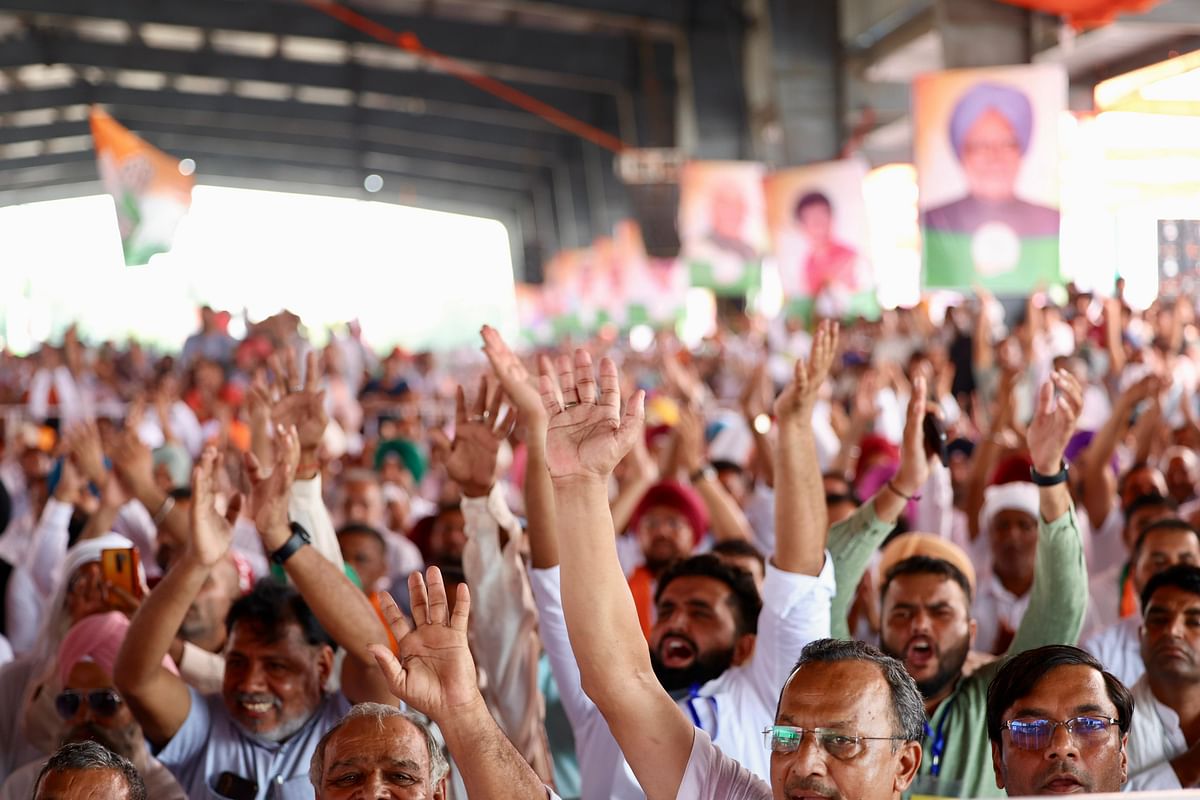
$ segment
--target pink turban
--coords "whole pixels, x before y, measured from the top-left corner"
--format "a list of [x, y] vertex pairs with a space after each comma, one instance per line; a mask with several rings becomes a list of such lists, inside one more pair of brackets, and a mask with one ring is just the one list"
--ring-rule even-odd
[[[130, 624], [129, 619], [121, 612], [112, 611], [85, 617], [70, 628], [58, 649], [58, 676], [61, 687], [66, 685], [72, 668], [81, 661], [90, 660], [102, 668], [109, 676], [113, 676], [115, 660]], [[163, 667], [173, 674], [178, 675], [178, 671], [169, 656], [163, 656]]]

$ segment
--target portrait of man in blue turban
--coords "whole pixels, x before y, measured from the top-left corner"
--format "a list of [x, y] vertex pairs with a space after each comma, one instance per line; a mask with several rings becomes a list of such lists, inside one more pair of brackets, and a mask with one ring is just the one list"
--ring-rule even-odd
[[974, 85], [961, 96], [950, 115], [949, 139], [967, 182], [968, 195], [925, 212], [924, 226], [927, 230], [971, 234], [987, 223], [1001, 223], [1019, 237], [1057, 236], [1059, 228], [1059, 210], [1023, 200], [1016, 195], [1016, 186], [1023, 158], [1030, 145], [1035, 122], [1032, 104], [1026, 94], [1014, 87], [992, 82], [981, 82]]

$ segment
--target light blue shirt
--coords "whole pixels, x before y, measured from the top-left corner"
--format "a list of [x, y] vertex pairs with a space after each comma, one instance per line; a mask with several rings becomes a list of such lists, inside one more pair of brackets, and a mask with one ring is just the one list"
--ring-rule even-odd
[[185, 722], [171, 740], [156, 755], [159, 761], [172, 772], [191, 800], [222, 797], [213, 788], [221, 774], [227, 771], [256, 783], [258, 787], [257, 800], [314, 800], [314, 791], [308, 777], [311, 758], [321, 737], [337, 723], [352, 706], [340, 692], [326, 696], [313, 715], [300, 730], [281, 743], [269, 741], [250, 735], [237, 726], [229, 716], [220, 695], [205, 697], [189, 686], [191, 707]]

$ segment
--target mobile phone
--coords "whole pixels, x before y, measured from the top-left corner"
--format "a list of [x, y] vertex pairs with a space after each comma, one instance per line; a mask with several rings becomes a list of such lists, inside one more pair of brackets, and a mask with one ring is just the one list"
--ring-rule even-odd
[[136, 548], [105, 549], [101, 551], [102, 574], [105, 581], [109, 584], [125, 591], [135, 598], [141, 597], [140, 564], [139, 554]]
[[924, 443], [926, 454], [930, 456], [937, 456], [944, 466], [948, 466], [949, 458], [947, 433], [940, 419], [931, 413], [926, 415], [923, 423]]
[[218, 777], [214, 789], [219, 796], [236, 800], [256, 800], [258, 786], [255, 782], [237, 775], [229, 771], [224, 771]]

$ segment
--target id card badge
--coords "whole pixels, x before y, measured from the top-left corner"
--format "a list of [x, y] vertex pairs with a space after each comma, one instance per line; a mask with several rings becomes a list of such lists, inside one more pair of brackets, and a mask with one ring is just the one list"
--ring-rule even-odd
[[962, 796], [962, 781], [926, 774], [918, 776], [914, 781], [907, 796], [911, 800], [945, 800], [949, 798], [958, 798]]

